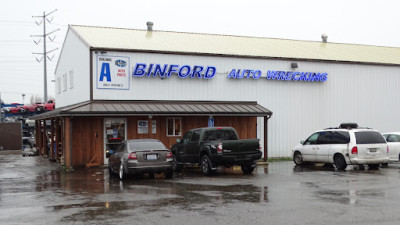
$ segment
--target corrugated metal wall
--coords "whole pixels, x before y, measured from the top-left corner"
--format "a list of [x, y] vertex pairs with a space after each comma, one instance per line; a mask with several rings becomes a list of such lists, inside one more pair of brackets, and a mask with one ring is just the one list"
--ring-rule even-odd
[[[216, 66], [217, 74], [210, 80], [201, 79], [179, 78], [175, 76], [163, 79], [159, 77], [130, 77], [130, 90], [108, 90], [94, 89], [94, 98], [104, 100], [190, 100], [255, 101], [273, 112], [273, 116], [268, 122], [268, 143], [269, 157], [285, 157], [290, 156], [292, 147], [316, 130], [328, 127], [337, 126], [342, 122], [356, 122], [360, 125], [376, 128], [382, 132], [391, 131], [400, 131], [400, 121], [396, 118], [400, 113], [400, 105], [398, 101], [400, 94], [400, 67], [371, 65], [362, 65], [341, 63], [307, 62], [297, 61], [299, 67], [294, 71], [290, 67], [292, 61], [283, 60], [249, 59], [223, 57], [174, 55], [142, 53], [115, 53], [109, 52], [108, 55], [121, 56], [130, 56], [131, 72], [136, 63], [141, 63]], [[265, 76], [267, 70], [310, 72], [328, 73], [328, 80], [324, 82], [307, 82], [267, 80]], [[257, 80], [253, 79], [228, 79], [227, 76], [232, 69], [257, 69], [263, 71], [263, 76]], [[263, 137], [263, 124], [262, 119], [258, 119], [258, 137]], [[93, 61], [95, 66], [96, 57], [94, 54]]]

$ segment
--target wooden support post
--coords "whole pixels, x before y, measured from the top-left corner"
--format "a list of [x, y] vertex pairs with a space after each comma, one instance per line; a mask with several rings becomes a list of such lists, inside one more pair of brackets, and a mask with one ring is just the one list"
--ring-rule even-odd
[[59, 155], [60, 149], [60, 134], [61, 136], [60, 127], [60, 119], [59, 117], [55, 119], [55, 129], [56, 133], [55, 131], [56, 139], [55, 141], [56, 145], [56, 153], [55, 160], [57, 161], [61, 160], [59, 158], [60, 153]]
[[48, 155], [47, 148], [47, 131], [46, 120], [41, 120], [43, 121], [42, 128], [42, 155]]
[[51, 119], [50, 137], [50, 143], [49, 158], [51, 161], [55, 160], [54, 147], [54, 124], [55, 126], [54, 121], [54, 119]]
[[67, 169], [72, 169], [72, 158], [71, 160], [72, 152], [72, 122], [70, 117], [65, 117], [64, 122], [64, 163]]

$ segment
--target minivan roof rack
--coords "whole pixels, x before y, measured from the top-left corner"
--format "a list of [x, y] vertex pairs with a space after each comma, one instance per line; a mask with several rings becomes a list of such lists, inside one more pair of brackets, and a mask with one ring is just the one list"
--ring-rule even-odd
[[339, 127], [339, 128], [346, 129], [351, 129], [358, 128], [358, 124], [356, 123], [341, 123]]
[[349, 129], [347, 130], [354, 129], [371, 129], [373, 128], [365, 127], [359, 127], [357, 123], [342, 123], [338, 126], [340, 127], [333, 127], [325, 128], [325, 130], [330, 129]]
[[352, 129], [359, 128], [357, 123], [342, 123], [337, 127], [333, 127], [325, 128], [325, 130], [330, 129]]

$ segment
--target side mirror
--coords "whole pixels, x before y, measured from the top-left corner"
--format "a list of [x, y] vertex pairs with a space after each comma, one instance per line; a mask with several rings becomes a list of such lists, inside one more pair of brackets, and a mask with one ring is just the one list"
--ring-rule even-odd
[[181, 143], [181, 141], [178, 137], [176, 140], [177, 143]]
[[302, 140], [301, 139], [300, 144], [304, 144], [304, 140]]

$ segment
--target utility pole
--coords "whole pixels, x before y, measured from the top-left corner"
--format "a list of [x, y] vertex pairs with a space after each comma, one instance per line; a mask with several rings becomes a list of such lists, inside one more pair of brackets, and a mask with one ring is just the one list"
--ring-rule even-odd
[[[47, 13], [43, 12], [43, 16], [33, 16], [33, 18], [42, 18], [42, 22], [36, 22], [36, 23], [39, 27], [43, 22], [43, 35], [31, 35], [31, 37], [42, 37], [43, 39], [43, 53], [32, 53], [35, 54], [43, 55], [41, 59], [36, 58], [36, 59], [39, 63], [43, 58], [44, 60], [44, 102], [47, 102], [47, 57], [51, 62], [52, 58], [48, 57], [47, 54], [54, 51], [58, 49], [58, 48], [48, 51], [46, 49], [46, 37], [51, 34], [59, 30], [59, 29], [53, 31], [48, 33], [46, 33], [46, 21], [50, 24], [53, 19], [53, 18], [49, 20], [47, 17], [51, 14], [58, 10], [56, 9], [51, 12], [46, 14]], [[54, 41], [55, 37], [55, 35], [52, 39], [50, 36], [48, 37], [50, 41]], [[40, 42], [40, 39], [39, 41], [33, 41], [37, 44], [41, 43]]]

